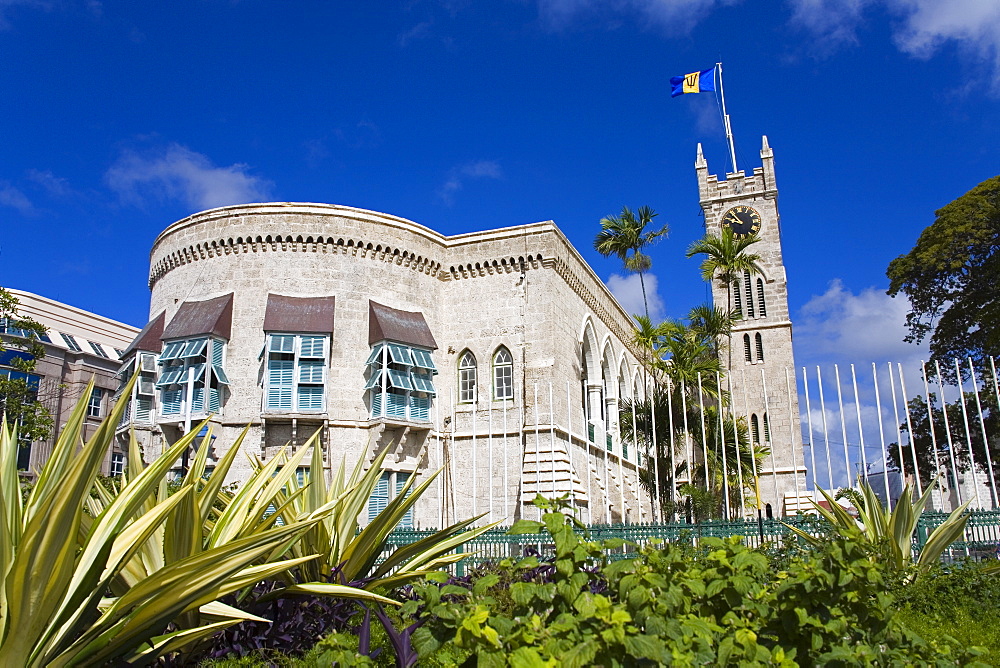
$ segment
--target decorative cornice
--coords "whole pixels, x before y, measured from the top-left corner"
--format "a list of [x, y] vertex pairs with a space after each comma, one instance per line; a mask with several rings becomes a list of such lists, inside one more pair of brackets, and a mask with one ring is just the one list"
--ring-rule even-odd
[[361, 240], [308, 235], [304, 236], [259, 235], [253, 236], [222, 239], [191, 245], [168, 254], [153, 265], [151, 269], [148, 284], [151, 290], [158, 280], [175, 268], [200, 260], [232, 254], [266, 252], [303, 252], [336, 253], [397, 264], [428, 275], [437, 275], [441, 269], [441, 263], [431, 258], [426, 258], [408, 250]]

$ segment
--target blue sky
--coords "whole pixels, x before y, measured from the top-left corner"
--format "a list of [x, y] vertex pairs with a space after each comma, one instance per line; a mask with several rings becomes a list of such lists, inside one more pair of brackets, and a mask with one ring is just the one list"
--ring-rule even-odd
[[696, 143], [703, 142], [712, 173], [724, 173], [728, 160], [714, 96], [670, 97], [669, 77], [725, 62], [726, 92], [742, 169], [758, 165], [761, 134], [767, 134], [775, 154], [798, 362], [896, 360], [917, 354], [900, 343], [905, 305], [884, 297], [886, 264], [909, 249], [938, 208], [1000, 171], [1000, 4], [978, 0], [796, 0], [774, 1], [658, 0], [414, 0], [399, 3], [191, 0], [166, 3], [81, 0], [0, 0], [0, 285], [29, 290], [139, 326], [146, 320], [148, 251], [156, 235], [173, 221], [211, 206], [262, 200], [331, 202], [393, 213], [449, 234], [553, 219], [631, 309], [638, 310], [636, 283], [590, 249], [599, 219], [626, 206], [653, 206], [672, 233], [652, 250], [658, 314], [677, 318], [709, 296], [684, 248], [703, 233], [693, 167]]

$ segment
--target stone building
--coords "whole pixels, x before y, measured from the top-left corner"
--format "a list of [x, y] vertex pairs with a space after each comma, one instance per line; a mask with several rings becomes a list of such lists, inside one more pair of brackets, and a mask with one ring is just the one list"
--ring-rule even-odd
[[729, 226], [738, 238], [755, 233], [760, 239], [746, 251], [761, 256], [761, 274], [746, 273], [730, 293], [718, 281], [713, 282], [713, 300], [717, 306], [725, 308], [728, 301], [742, 315], [732, 333], [732, 367], [729, 373], [735, 413], [747, 416], [752, 440], [770, 447], [772, 454], [763, 464], [759, 483], [762, 500], [770, 513], [787, 514], [807, 506], [799, 500], [805, 488], [806, 469], [802, 453], [802, 438], [792, 343], [792, 329], [787, 300], [787, 279], [782, 257], [781, 236], [773, 153], [765, 135], [760, 153], [762, 164], [748, 176], [742, 171], [727, 174], [725, 181], [710, 173], [699, 143], [695, 167], [706, 232], [720, 237], [723, 226]]
[[[419, 527], [439, 526], [477, 513], [508, 521], [534, 511], [529, 502], [537, 495], [568, 495], [584, 520], [595, 522], [649, 520], [649, 500], [638, 485], [637, 451], [619, 438], [618, 399], [642, 393], [637, 357], [629, 347], [631, 319], [556, 226], [549, 222], [450, 236], [388, 214], [326, 204], [270, 203], [225, 207], [198, 213], [172, 224], [157, 237], [150, 255], [150, 322], [123, 352], [123, 372], [140, 371], [122, 430], [131, 425], [150, 456], [212, 414], [211, 459], [218, 459], [248, 423], [247, 453], [270, 459], [285, 443], [302, 444], [319, 429], [327, 467], [354, 463], [388, 449], [382, 480], [370, 503], [372, 513], [390, 500], [410, 476], [444, 469], [408, 520]], [[232, 477], [246, 476], [248, 460], [240, 457]]]
[[[26, 376], [30, 386], [37, 388], [38, 400], [49, 410], [54, 422], [53, 436], [47, 440], [33, 443], [20, 449], [18, 468], [29, 475], [40, 468], [49, 457], [55, 438], [79, 401], [87, 400], [86, 419], [82, 434], [85, 439], [90, 436], [110, 409], [118, 383], [117, 375], [123, 351], [136, 336], [137, 328], [26, 291], [7, 289], [19, 301], [18, 314], [33, 319], [46, 327], [47, 331], [39, 342], [45, 349], [45, 356], [37, 361], [33, 374], [24, 374], [11, 367], [12, 358], [25, 354], [17, 349], [17, 342], [27, 334], [10, 323], [0, 318], [0, 332], [7, 348], [0, 356], [0, 376]], [[107, 454], [101, 471], [107, 475], [121, 473], [125, 460], [124, 451], [116, 448]], [[92, 378], [95, 384], [90, 396], [84, 398], [84, 391]]]

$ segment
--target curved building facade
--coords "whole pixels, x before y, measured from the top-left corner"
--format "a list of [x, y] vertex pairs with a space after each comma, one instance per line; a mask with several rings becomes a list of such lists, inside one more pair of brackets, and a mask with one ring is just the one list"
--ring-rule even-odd
[[[649, 501], [638, 486], [637, 453], [618, 437], [618, 400], [641, 392], [637, 360], [629, 346], [630, 318], [557, 227], [549, 222], [450, 236], [396, 216], [348, 207], [321, 204], [271, 203], [226, 207], [198, 213], [168, 226], [154, 242], [150, 259], [150, 321], [125, 352], [123, 370], [141, 373], [122, 430], [131, 425], [151, 455], [211, 414], [214, 428], [211, 456], [218, 460], [248, 423], [252, 429], [242, 448], [266, 460], [287, 443], [300, 444], [319, 429], [328, 467], [371, 460], [388, 447], [382, 482], [369, 504], [374, 513], [412, 476], [444, 470], [415, 508], [412, 524], [427, 528], [485, 512], [494, 520], [512, 520], [530, 512], [534, 495], [568, 495], [583, 518], [592, 522], [649, 520]], [[231, 472], [234, 477], [246, 476], [248, 464]]]

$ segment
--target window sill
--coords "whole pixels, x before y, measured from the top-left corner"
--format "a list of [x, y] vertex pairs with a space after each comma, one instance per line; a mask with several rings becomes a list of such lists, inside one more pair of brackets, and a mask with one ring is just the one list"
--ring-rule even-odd
[[424, 430], [429, 431], [433, 428], [433, 424], [429, 421], [416, 421], [399, 418], [382, 416], [369, 418], [368, 423], [371, 426], [383, 424], [381, 425], [403, 426], [417, 431]]
[[260, 417], [267, 420], [284, 419], [319, 419], [326, 420], [330, 415], [326, 412], [301, 412], [264, 410], [260, 413]]

